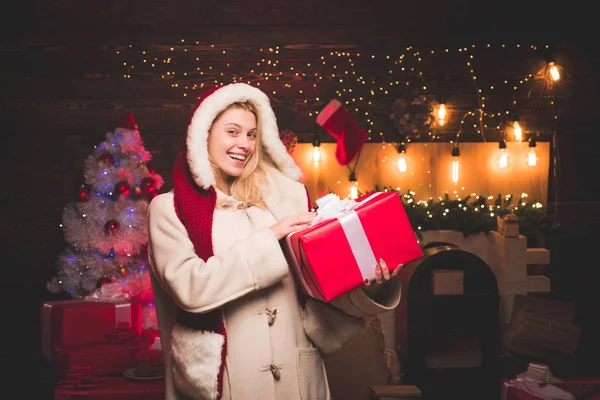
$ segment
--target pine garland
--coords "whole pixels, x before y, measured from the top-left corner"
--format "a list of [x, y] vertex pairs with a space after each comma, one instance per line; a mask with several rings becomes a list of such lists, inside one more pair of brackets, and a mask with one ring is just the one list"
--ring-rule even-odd
[[450, 199], [448, 194], [438, 200], [418, 201], [414, 199], [415, 193], [409, 190], [403, 194], [390, 187], [384, 187], [384, 191], [395, 191], [401, 198], [411, 224], [416, 233], [431, 230], [449, 230], [460, 231], [466, 236], [483, 232], [485, 233], [497, 229], [497, 218], [513, 212], [519, 219], [520, 234], [528, 238], [538, 236], [550, 229], [558, 228], [558, 222], [553, 214], [549, 212], [547, 207], [536, 201], [527, 201], [526, 196], [518, 198], [515, 203], [512, 195], [499, 195], [495, 197], [475, 196], [470, 196], [460, 199]]

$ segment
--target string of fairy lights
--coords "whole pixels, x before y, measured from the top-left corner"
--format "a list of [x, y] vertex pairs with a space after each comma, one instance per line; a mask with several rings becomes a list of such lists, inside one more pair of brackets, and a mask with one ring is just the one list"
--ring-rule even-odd
[[[238, 82], [245, 82], [262, 88], [274, 99], [285, 101], [290, 98], [302, 99], [300, 104], [294, 103], [293, 109], [313, 119], [333, 96], [337, 97], [347, 109], [360, 119], [369, 136], [369, 141], [377, 140], [384, 148], [390, 144], [398, 149], [397, 167], [405, 173], [407, 144], [416, 139], [410, 134], [389, 132], [389, 119], [382, 121], [388, 113], [380, 111], [382, 103], [391, 106], [395, 98], [403, 97], [406, 104], [413, 102], [412, 97], [426, 99], [422, 105], [430, 110], [431, 118], [418, 141], [448, 141], [452, 146], [452, 179], [456, 184], [460, 181], [459, 143], [467, 128], [487, 142], [486, 134], [494, 131], [500, 134], [499, 149], [506, 154], [506, 140], [523, 141], [528, 138], [531, 151], [527, 161], [530, 166], [538, 164], [535, 149], [539, 129], [529, 126], [525, 134], [520, 122], [521, 90], [529, 87], [528, 98], [534, 82], [542, 82], [541, 100], [548, 102], [546, 109], [553, 114], [552, 119], [557, 120], [558, 116], [554, 101], [554, 85], [559, 84], [563, 69], [554, 62], [551, 45], [495, 44], [487, 43], [451, 48], [418, 48], [410, 45], [399, 49], [397, 53], [349, 49], [323, 51], [321, 55], [314, 56], [315, 50], [311, 50], [312, 60], [302, 56], [302, 50], [293, 46], [247, 47], [239, 48], [182, 39], [178, 43], [168, 46], [143, 47], [131, 44], [115, 52], [124, 68], [123, 79], [152, 78], [166, 81], [185, 98], [196, 98], [207, 88]], [[463, 62], [462, 69], [468, 77], [476, 101], [471, 105], [454, 104], [429, 85], [440, 72], [435, 70], [446, 55]], [[493, 53], [503, 51], [517, 52], [524, 58], [539, 60], [533, 67], [523, 62], [523, 72], [509, 73], [499, 82], [487, 82], [479, 77], [477, 70], [486, 70], [481, 66]], [[318, 164], [320, 142], [317, 137], [314, 142], [315, 168]], [[506, 168], [509, 158], [507, 154], [500, 157], [497, 163], [499, 168]], [[552, 165], [556, 172], [557, 158]]]

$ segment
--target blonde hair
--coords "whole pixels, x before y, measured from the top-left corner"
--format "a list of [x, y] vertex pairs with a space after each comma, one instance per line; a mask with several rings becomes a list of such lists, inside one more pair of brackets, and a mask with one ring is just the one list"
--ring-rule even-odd
[[[257, 133], [256, 147], [255, 151], [248, 159], [240, 176], [236, 177], [231, 180], [230, 195], [240, 201], [244, 203], [247, 207], [254, 206], [265, 208], [265, 204], [261, 196], [262, 189], [266, 187], [266, 181], [265, 164], [275, 165], [264, 151], [264, 146], [262, 142], [261, 122], [259, 113], [255, 104], [248, 100], [232, 103], [219, 112], [213, 121], [211, 125], [221, 117], [223, 113], [231, 109], [239, 108], [253, 113], [256, 119]], [[210, 161], [211, 169], [215, 175], [222, 174], [217, 165]]]

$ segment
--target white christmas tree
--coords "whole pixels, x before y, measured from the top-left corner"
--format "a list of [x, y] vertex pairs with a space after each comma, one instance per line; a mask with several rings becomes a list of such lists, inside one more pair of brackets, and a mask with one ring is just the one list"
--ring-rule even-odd
[[147, 213], [149, 201], [156, 196], [165, 181], [146, 164], [151, 160], [151, 154], [145, 149], [132, 114], [124, 114], [115, 132], [106, 133], [105, 140], [95, 148], [85, 161], [84, 183], [79, 192], [79, 201], [67, 205], [63, 211], [61, 227], [68, 245], [58, 257], [56, 276], [48, 282], [48, 290], [55, 293], [65, 292], [74, 298], [81, 298], [89, 295], [106, 283], [121, 283], [124, 292], [143, 301], [153, 300], [148, 270], [147, 244], [148, 240]]

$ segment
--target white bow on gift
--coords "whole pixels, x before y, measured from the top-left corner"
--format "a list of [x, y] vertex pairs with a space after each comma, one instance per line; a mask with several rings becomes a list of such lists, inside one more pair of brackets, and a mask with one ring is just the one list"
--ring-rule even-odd
[[355, 209], [360, 203], [350, 199], [340, 199], [339, 196], [333, 193], [330, 193], [316, 200], [318, 208], [317, 209], [317, 215], [310, 224], [312, 226], [316, 225], [324, 221], [334, 218], [343, 213]]
[[116, 301], [130, 300], [130, 295], [126, 292], [121, 284], [116, 282], [105, 284], [84, 298], [84, 300], [91, 301], [105, 302]]
[[571, 393], [567, 392], [552, 384], [562, 382], [558, 379], [553, 377], [548, 366], [543, 364], [530, 363], [527, 371], [517, 375], [517, 378], [503, 384], [502, 399], [506, 400], [508, 387], [514, 387], [524, 391], [537, 398], [548, 400], [575, 400], [575, 398]]

